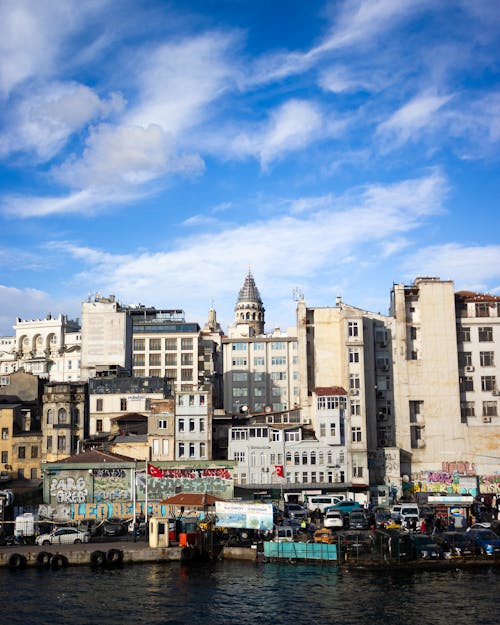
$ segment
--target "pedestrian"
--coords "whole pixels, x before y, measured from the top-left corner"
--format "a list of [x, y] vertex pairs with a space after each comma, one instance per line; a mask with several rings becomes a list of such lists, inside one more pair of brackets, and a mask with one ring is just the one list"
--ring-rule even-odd
[[420, 530], [422, 534], [426, 534], [427, 530], [427, 526], [425, 518], [422, 518], [422, 519], [420, 523]]

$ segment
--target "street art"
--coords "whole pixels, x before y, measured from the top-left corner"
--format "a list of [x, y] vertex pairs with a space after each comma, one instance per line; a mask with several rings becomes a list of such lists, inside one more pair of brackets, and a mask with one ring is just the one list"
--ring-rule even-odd
[[500, 474], [496, 474], [494, 475], [484, 476], [480, 476], [480, 492], [483, 494], [492, 493], [496, 494], [500, 494]]
[[[111, 503], [90, 503], [63, 505], [49, 505], [43, 504], [39, 506], [38, 512], [40, 520], [47, 520], [64, 523], [77, 521], [88, 520], [101, 521], [105, 519], [117, 518], [126, 520], [134, 517], [134, 508], [133, 504], [130, 500], [129, 502]], [[158, 502], [151, 502], [147, 507], [148, 517], [155, 516], [165, 518], [169, 512], [167, 506]], [[145, 513], [145, 504], [142, 502], [137, 502], [135, 506], [135, 514], [138, 516]]]
[[89, 486], [85, 476], [81, 475], [77, 476], [68, 472], [62, 472], [57, 476], [53, 477], [50, 482], [50, 493], [51, 501], [61, 504], [81, 503], [87, 501], [89, 493]]
[[137, 499], [145, 499], [146, 485], [147, 480], [148, 498], [152, 500], [162, 500], [179, 492], [188, 493], [201, 493], [206, 492], [225, 499], [232, 499], [234, 490], [231, 472], [226, 468], [190, 469], [161, 469], [161, 477], [146, 477], [146, 473], [138, 474], [137, 479]]
[[132, 500], [131, 477], [131, 471], [119, 468], [111, 469], [95, 469], [92, 471], [93, 479], [93, 500], [99, 502], [114, 502]]

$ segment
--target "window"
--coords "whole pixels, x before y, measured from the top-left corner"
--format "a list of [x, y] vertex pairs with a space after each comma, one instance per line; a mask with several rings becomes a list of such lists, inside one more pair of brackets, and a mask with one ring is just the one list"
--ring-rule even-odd
[[184, 457], [185, 453], [185, 444], [183, 443], [178, 443], [178, 456], [180, 457]]
[[175, 338], [166, 338], [165, 341], [165, 350], [169, 351], [173, 351], [177, 350], [177, 339]]
[[253, 349], [256, 350], [264, 350], [265, 346], [265, 344], [261, 342], [255, 342], [257, 343], [253, 343]]
[[149, 339], [149, 350], [152, 351], [160, 351], [161, 349], [161, 339], [160, 339], [154, 338], [156, 339]]
[[57, 439], [57, 450], [62, 452], [66, 451], [66, 437], [64, 436], [58, 436]]
[[240, 381], [246, 382], [248, 374], [245, 372], [233, 372], [232, 377], [233, 378], [233, 382]]
[[359, 326], [357, 321], [349, 321], [348, 324], [348, 336], [351, 337], [358, 337], [359, 335]]
[[273, 366], [280, 365], [286, 365], [286, 357], [284, 356], [273, 356], [271, 359], [271, 363]]
[[150, 368], [152, 369], [149, 369], [149, 376], [152, 377], [161, 377], [161, 369], [154, 368]]
[[473, 377], [469, 376], [466, 376], [461, 379], [462, 384], [461, 384], [463, 392], [464, 391], [473, 391], [474, 389], [473, 381]]
[[342, 408], [346, 408], [346, 397], [342, 396], [321, 396], [317, 398], [317, 410], [328, 410]]
[[483, 416], [497, 416], [497, 402], [495, 401], [483, 401]]
[[182, 353], [181, 356], [181, 365], [192, 365], [193, 363], [193, 354], [191, 353]]
[[168, 439], [162, 439], [162, 454], [164, 455], [168, 455], [169, 453], [169, 443]]
[[471, 338], [471, 336], [470, 327], [461, 327], [463, 328], [458, 328], [457, 335], [458, 341], [461, 342], [470, 342]]
[[127, 399], [125, 398], [121, 398], [120, 401], [120, 410], [122, 411], [126, 411], [127, 409]]
[[232, 343], [232, 350], [235, 351], [243, 351], [247, 349], [247, 343], [243, 342]]
[[180, 418], [179, 420], [178, 418], [178, 431], [180, 432], [184, 432], [185, 430], [185, 423], [184, 419]]
[[271, 350], [281, 350], [286, 349], [286, 343], [281, 341], [272, 341], [271, 344]]
[[182, 338], [181, 341], [181, 350], [192, 350], [193, 348], [193, 339], [191, 338]]
[[47, 452], [52, 452], [52, 446], [53, 442], [52, 440], [52, 436], [48, 436], [47, 439]]
[[193, 376], [192, 369], [182, 369], [181, 372], [181, 380], [184, 381], [189, 381], [193, 379]]
[[157, 426], [158, 429], [168, 429], [168, 420], [166, 419], [158, 419]]
[[460, 366], [464, 367], [467, 366], [472, 366], [472, 353], [470, 352], [459, 352], [459, 358]]
[[477, 302], [479, 303], [475, 303], [475, 316], [478, 317], [489, 317], [489, 306], [487, 302]]
[[97, 419], [96, 422], [96, 432], [99, 433], [103, 432], [103, 420], [101, 419]]
[[357, 443], [362, 442], [362, 432], [361, 427], [355, 426], [354, 425], [351, 429], [351, 438], [352, 442]]
[[325, 423], [321, 423], [320, 426], [320, 437], [325, 437], [326, 435], [326, 427]]
[[30, 473], [30, 479], [37, 479], [37, 468], [31, 468]]
[[359, 374], [350, 374], [349, 377], [349, 387], [351, 391], [354, 390], [359, 390], [360, 388], [360, 379]]
[[411, 326], [410, 329], [410, 339], [413, 340], [417, 340], [417, 328], [413, 326]]
[[3, 427], [2, 430], [2, 440], [8, 440], [9, 436], [9, 429], [5, 427]]
[[192, 417], [190, 420], [189, 418], [189, 430], [190, 432], [194, 432], [195, 430], [195, 421]]
[[175, 353], [169, 353], [165, 354], [165, 365], [170, 366], [176, 366], [177, 364], [177, 354]]
[[492, 342], [493, 340], [493, 328], [491, 327], [479, 327], [478, 330], [478, 337], [480, 342]]
[[204, 432], [205, 430], [205, 419], [201, 418], [199, 421], [199, 428], [200, 432]]
[[160, 443], [159, 439], [153, 439], [153, 444], [152, 451], [153, 455], [159, 455]]
[[133, 342], [133, 350], [136, 351], [144, 351], [145, 347], [145, 340], [143, 339], [134, 339]]
[[31, 449], [31, 458], [34, 459], [38, 458], [39, 452], [38, 454], [39, 450], [37, 446], [32, 446]]
[[359, 363], [359, 349], [357, 348], [349, 348], [349, 363]]
[[287, 378], [287, 376], [286, 372], [272, 372], [271, 375], [271, 380], [276, 381], [282, 380], [286, 380]]
[[200, 449], [200, 458], [205, 458], [206, 454], [206, 444], [203, 442], [201, 442], [199, 447]]
[[461, 412], [462, 422], [467, 422], [467, 418], [470, 417], [475, 417], [475, 403], [472, 401], [463, 401], [465, 402], [461, 402]]
[[481, 376], [481, 390], [484, 391], [489, 391], [496, 390], [496, 377], [494, 376]]
[[330, 435], [331, 437], [335, 437], [336, 435], [336, 424], [335, 422], [331, 422], [330, 425]]
[[480, 365], [486, 367], [491, 367], [495, 366], [494, 363], [494, 352], [488, 351], [486, 352], [480, 352]]
[[[265, 358], [263, 357], [254, 357], [254, 366], [264, 366], [265, 364]], [[233, 359], [233, 363], [234, 365], [234, 361]], [[246, 360], [245, 363], [243, 364], [246, 364]], [[256, 375], [255, 373], [254, 375]]]
[[1, 463], [3, 464], [7, 464], [8, 462], [8, 451], [2, 451], [1, 454]]
[[232, 365], [235, 366], [246, 366], [247, 364], [247, 359], [243, 357], [237, 357], [232, 359]]
[[150, 366], [154, 366], [156, 367], [161, 366], [161, 354], [157, 353], [153, 354], [149, 354], [149, 364]]
[[165, 372], [165, 377], [170, 380], [176, 380], [177, 376], [177, 370], [175, 369], [166, 369]]
[[192, 407], [193, 406], [195, 406], [195, 396], [193, 395], [189, 395], [188, 401], [188, 405]]
[[96, 401], [96, 411], [99, 411], [97, 412], [103, 411], [103, 400], [102, 398], [98, 398]]
[[20, 469], [22, 468], [18, 469], [18, 478], [20, 479], [24, 479], [25, 474], [24, 473], [24, 469]]
[[193, 443], [189, 443], [189, 456], [190, 458], [194, 458], [195, 456], [195, 444]]
[[352, 416], [361, 414], [361, 409], [360, 400], [354, 399], [352, 399], [350, 403], [350, 413]]

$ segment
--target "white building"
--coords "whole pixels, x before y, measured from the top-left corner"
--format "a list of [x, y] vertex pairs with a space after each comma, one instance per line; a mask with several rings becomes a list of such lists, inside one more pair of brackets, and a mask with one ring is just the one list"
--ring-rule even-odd
[[196, 390], [175, 392], [175, 460], [183, 461], [212, 460], [212, 433], [213, 411], [211, 388], [207, 386]]

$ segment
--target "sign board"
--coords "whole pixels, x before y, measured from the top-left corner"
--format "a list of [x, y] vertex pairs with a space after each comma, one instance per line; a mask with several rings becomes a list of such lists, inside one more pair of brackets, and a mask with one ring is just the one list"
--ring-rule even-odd
[[237, 502], [215, 502], [216, 522], [216, 527], [262, 530], [273, 530], [273, 508], [272, 504], [245, 503]]

